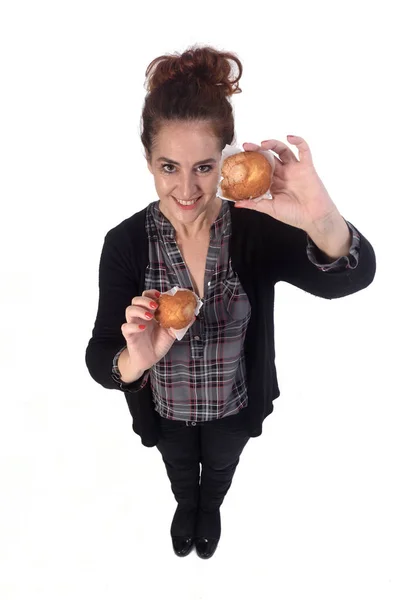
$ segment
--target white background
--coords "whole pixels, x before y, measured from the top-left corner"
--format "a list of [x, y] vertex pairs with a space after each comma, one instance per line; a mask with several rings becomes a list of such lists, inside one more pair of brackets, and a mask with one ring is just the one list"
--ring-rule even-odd
[[[85, 599], [172, 598], [179, 600], [228, 598], [315, 599], [398, 599], [400, 595], [399, 451], [398, 248], [399, 186], [398, 182], [399, 96], [397, 90], [399, 45], [394, 2], [276, 2], [230, 3], [180, 1], [156, 3], [68, 1], [4, 1], [0, 13], [1, 272], [0, 559], [0, 595], [3, 600]], [[98, 264], [105, 233], [121, 221], [156, 199], [151, 173], [147, 170], [139, 137], [146, 67], [152, 59], [164, 53], [181, 52], [194, 42], [237, 53], [243, 64], [242, 93], [233, 97], [238, 143], [274, 138], [287, 143], [286, 134], [302, 135], [311, 145], [315, 166], [342, 215], [356, 226], [375, 247], [378, 271], [372, 286], [352, 296], [328, 302], [280, 282], [276, 288], [276, 353], [281, 396], [264, 424], [264, 434], [248, 443], [222, 508], [222, 538], [212, 560], [202, 561], [194, 552], [183, 560], [174, 555], [168, 530], [176, 505], [158, 449], [144, 447], [133, 431], [123, 392], [103, 389], [90, 378], [84, 358], [98, 305]]]

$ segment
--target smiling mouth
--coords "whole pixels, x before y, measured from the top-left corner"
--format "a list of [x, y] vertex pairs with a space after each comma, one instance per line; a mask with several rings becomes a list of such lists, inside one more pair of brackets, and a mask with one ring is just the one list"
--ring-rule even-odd
[[184, 206], [191, 206], [195, 204], [201, 197], [202, 196], [200, 196], [195, 199], [190, 201], [182, 201], [174, 197], [174, 199], [179, 205]]

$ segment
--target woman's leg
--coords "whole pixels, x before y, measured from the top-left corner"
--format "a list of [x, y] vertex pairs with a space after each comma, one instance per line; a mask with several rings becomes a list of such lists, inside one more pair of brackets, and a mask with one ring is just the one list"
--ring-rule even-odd
[[160, 417], [160, 426], [161, 434], [157, 447], [161, 454], [171, 483], [171, 488], [178, 505], [171, 526], [171, 535], [194, 537], [199, 495], [200, 453], [198, 427], [187, 426], [185, 422], [167, 420]]
[[235, 421], [228, 418], [210, 422], [201, 428], [201, 440], [200, 438], [202, 468], [199, 501], [199, 508], [196, 532], [196, 537], [202, 537], [219, 539], [221, 532], [220, 513], [219, 509], [229, 489], [243, 450], [250, 438], [247, 433], [238, 427]]

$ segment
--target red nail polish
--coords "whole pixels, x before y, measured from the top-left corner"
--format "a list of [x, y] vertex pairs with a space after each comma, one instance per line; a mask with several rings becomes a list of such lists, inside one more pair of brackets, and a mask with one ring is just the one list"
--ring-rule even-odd
[[155, 294], [158, 299], [161, 295], [161, 293], [157, 291], [156, 290]]
[[158, 307], [157, 303], [153, 301], [151, 302], [150, 303], [150, 307], [155, 309], [156, 308]]
[[144, 330], [146, 327], [146, 325], [139, 325], [139, 329]]
[[151, 313], [147, 312], [145, 312], [145, 317], [149, 319], [152, 319], [153, 317], [153, 315]]

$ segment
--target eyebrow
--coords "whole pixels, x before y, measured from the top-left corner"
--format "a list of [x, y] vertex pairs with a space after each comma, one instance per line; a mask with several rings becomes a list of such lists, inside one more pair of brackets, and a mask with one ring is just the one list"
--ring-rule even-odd
[[[166, 157], [159, 157], [156, 162], [161, 162], [161, 161], [180, 166], [178, 162], [173, 160]], [[213, 158], [209, 158], [204, 160], [196, 162], [193, 166], [194, 166], [205, 163], [212, 163], [216, 164], [217, 161]]]

